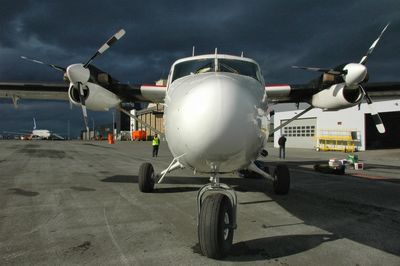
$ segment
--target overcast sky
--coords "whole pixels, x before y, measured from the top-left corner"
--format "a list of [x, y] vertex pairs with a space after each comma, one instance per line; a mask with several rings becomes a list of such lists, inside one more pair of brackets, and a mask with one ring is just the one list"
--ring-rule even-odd
[[[120, 28], [126, 29], [126, 35], [115, 45], [92, 63], [122, 82], [149, 83], [166, 76], [172, 63], [179, 58], [191, 55], [193, 44], [197, 54], [212, 53], [217, 46], [219, 53], [240, 55], [243, 50], [245, 56], [253, 58], [260, 64], [267, 83], [305, 83], [315, 77], [315, 73], [292, 69], [292, 65], [331, 67], [348, 62], [358, 62], [386, 24], [392, 23], [368, 62], [370, 81], [400, 81], [400, 0], [347, 1], [281, 1], [277, 0], [239, 1], [230, 0], [174, 1], [116, 1], [78, 1], [2, 0], [0, 11], [0, 80], [47, 81], [59, 81], [62, 77], [60, 73], [50, 68], [21, 60], [18, 56], [23, 55], [61, 66], [85, 61], [112, 35]], [[32, 128], [32, 117], [36, 117], [39, 127], [53, 130], [62, 134], [66, 132], [69, 119], [73, 134], [77, 134], [83, 126], [80, 108], [70, 109], [68, 102], [20, 101], [19, 109], [14, 109], [11, 100], [1, 100], [0, 105], [0, 132], [5, 130], [12, 131]], [[89, 112], [90, 123], [103, 124], [112, 122], [112, 113]]]

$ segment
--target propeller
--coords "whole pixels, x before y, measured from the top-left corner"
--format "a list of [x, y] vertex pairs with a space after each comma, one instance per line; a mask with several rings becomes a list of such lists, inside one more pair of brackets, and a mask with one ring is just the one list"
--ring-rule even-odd
[[296, 69], [300, 69], [317, 72], [321, 72], [334, 75], [342, 75], [347, 74], [347, 71], [345, 70], [337, 70], [326, 68], [309, 67], [297, 66], [292, 66], [292, 68]]
[[372, 44], [369, 48], [367, 52], [361, 59], [359, 63], [350, 63], [346, 64], [342, 67], [338, 67], [334, 69], [328, 68], [309, 67], [297, 66], [292, 66], [292, 68], [325, 73], [330, 74], [336, 76], [341, 76], [346, 85], [348, 89], [356, 88], [360, 88], [362, 95], [362, 99], [360, 102], [365, 98], [366, 100], [377, 129], [381, 133], [385, 133], [385, 128], [383, 124], [382, 120], [378, 112], [376, 112], [372, 105], [373, 104], [372, 100], [361, 84], [367, 82], [368, 76], [366, 65], [369, 56], [370, 56], [390, 24], [389, 22], [383, 29], [376, 40]]
[[124, 29], [120, 29], [117, 33], [114, 34], [111, 38], [107, 40], [107, 42], [102, 45], [98, 50], [98, 51], [82, 66], [86, 68], [97, 56], [102, 54], [107, 50], [117, 41], [124, 36], [126, 32], [125, 31]]
[[377, 39], [374, 41], [368, 50], [365, 56], [363, 56], [359, 63], [360, 64], [365, 65], [369, 55], [372, 53], [375, 48], [377, 44], [380, 40], [382, 36], [390, 24], [391, 23], [388, 23], [381, 32]]
[[25, 56], [21, 56], [22, 59], [32, 62], [45, 65], [49, 66], [59, 71], [61, 71], [65, 73], [66, 69], [63, 67], [58, 66], [51, 64], [46, 63], [38, 60], [29, 58]]
[[[380, 116], [378, 112], [376, 112], [375, 108], [372, 107], [373, 102], [372, 100], [361, 84], [359, 84], [359, 88], [360, 88], [363, 94], [363, 96], [366, 100], [374, 122], [378, 131], [382, 134], [386, 132], [384, 125]], [[381, 32], [377, 39], [375, 40], [369, 48], [365, 56], [363, 56], [359, 63], [365, 67], [368, 57], [370, 56], [380, 40], [386, 30], [390, 24], [391, 23], [388, 23]], [[365, 74], [367, 74], [366, 72], [365, 70]]]
[[82, 107], [82, 112], [86, 129], [87, 132], [89, 132], [88, 121], [87, 109], [85, 104], [85, 100], [83, 87], [81, 83], [78, 82], [77, 85], [78, 86], [80, 102]]
[[360, 84], [359, 86], [363, 94], [363, 96], [366, 100], [374, 122], [377, 129], [379, 133], [383, 134], [386, 131], [382, 120], [378, 112], [376, 112], [376, 111], [372, 104], [373, 103], [372, 100], [368, 94], [364, 89], [362, 85]]
[[98, 56], [102, 54], [112, 46], [116, 42], [126, 34], [125, 29], [121, 29], [117, 32], [103, 44], [89, 60], [84, 64], [72, 64], [66, 68], [43, 62], [39, 60], [33, 59], [28, 58], [24, 56], [21, 56], [22, 59], [36, 63], [46, 65], [63, 72], [68, 79], [70, 83], [69, 89], [73, 87], [78, 89], [80, 103], [82, 108], [82, 112], [86, 129], [89, 133], [87, 109], [85, 102], [85, 98], [84, 87], [88, 88], [86, 85], [90, 78], [90, 71], [88, 67], [91, 62]]

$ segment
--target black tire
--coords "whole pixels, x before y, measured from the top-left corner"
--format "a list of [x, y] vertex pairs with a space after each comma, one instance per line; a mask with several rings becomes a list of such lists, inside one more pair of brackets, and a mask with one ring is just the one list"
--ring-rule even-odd
[[154, 169], [151, 163], [143, 163], [140, 167], [139, 171], [138, 182], [139, 188], [141, 192], [148, 193], [153, 191], [154, 187], [154, 181], [155, 183], [154, 176]]
[[288, 194], [290, 186], [290, 174], [288, 169], [286, 165], [279, 164], [276, 168], [273, 175], [274, 180], [273, 183], [274, 192], [280, 195], [284, 195]]
[[198, 229], [198, 234], [199, 242], [202, 254], [209, 258], [218, 259], [225, 257], [231, 248], [232, 244], [234, 231], [233, 226], [233, 210], [229, 199], [224, 194], [219, 193], [208, 195], [204, 200], [201, 208]]

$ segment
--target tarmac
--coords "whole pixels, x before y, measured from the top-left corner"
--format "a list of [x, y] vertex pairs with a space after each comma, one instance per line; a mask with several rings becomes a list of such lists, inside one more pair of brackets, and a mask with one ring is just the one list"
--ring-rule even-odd
[[233, 247], [229, 256], [222, 260], [212, 260], [201, 255], [197, 237], [197, 225], [196, 194], [198, 189], [208, 181], [208, 177], [196, 174], [188, 170], [179, 170], [166, 177], [165, 183], [157, 185], [154, 193], [140, 193], [137, 183], [138, 170], [142, 162], [152, 162], [157, 172], [166, 168], [172, 159], [165, 142], [161, 142], [159, 158], [151, 158], [151, 142], [118, 142], [112, 146], [106, 142], [56, 141], [5, 141], [0, 142], [0, 265], [245, 265], [400, 265], [400, 150], [375, 150], [357, 153], [364, 164], [364, 170], [346, 169], [346, 175], [325, 174], [314, 171], [313, 164], [326, 163], [331, 158], [346, 159], [346, 154], [338, 152], [320, 152], [302, 149], [286, 149], [286, 160], [277, 158], [278, 149], [271, 147], [265, 161], [272, 165], [279, 163], [288, 163], [291, 174], [291, 189], [288, 195], [278, 196], [273, 193], [271, 183], [264, 179], [250, 179], [240, 178], [235, 175], [222, 175], [221, 181], [234, 187], [238, 196], [238, 227], [235, 232]]

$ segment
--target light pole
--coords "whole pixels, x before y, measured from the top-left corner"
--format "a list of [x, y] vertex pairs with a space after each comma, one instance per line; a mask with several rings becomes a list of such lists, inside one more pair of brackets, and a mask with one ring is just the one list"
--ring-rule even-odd
[[67, 136], [68, 134], [67, 139], [70, 140], [70, 120], [68, 120], [67, 123]]
[[113, 117], [112, 122], [112, 130], [113, 138], [115, 139], [114, 133], [115, 135], [114, 131], [115, 133], [115, 112], [113, 109], [112, 115], [112, 119]]
[[95, 124], [93, 116], [91, 119], [92, 119], [92, 123], [93, 133], [93, 138], [95, 138]]

